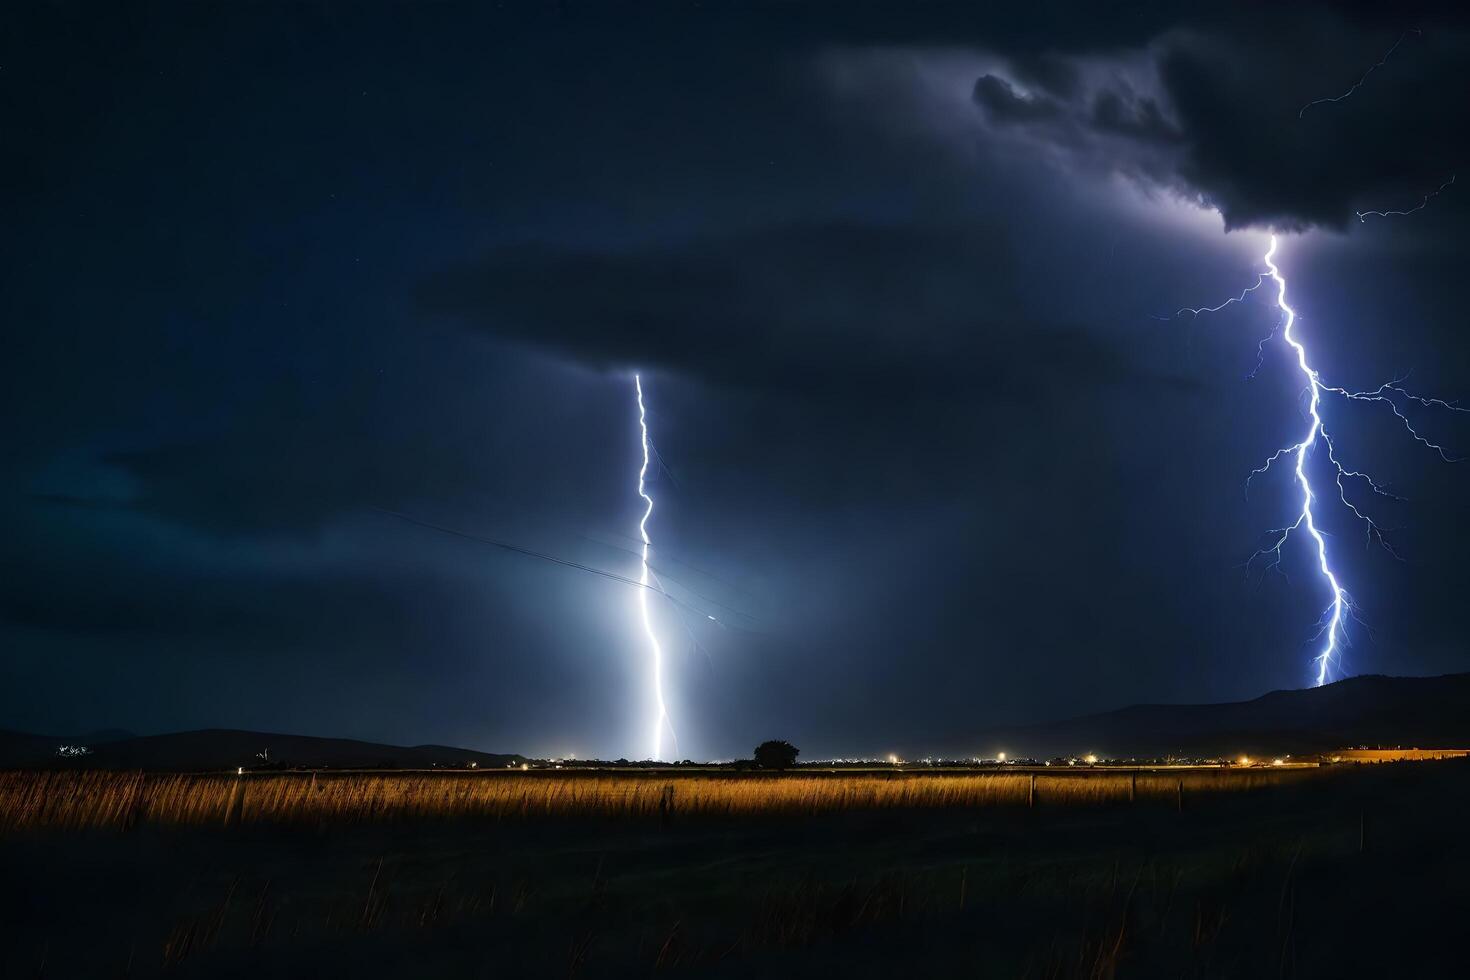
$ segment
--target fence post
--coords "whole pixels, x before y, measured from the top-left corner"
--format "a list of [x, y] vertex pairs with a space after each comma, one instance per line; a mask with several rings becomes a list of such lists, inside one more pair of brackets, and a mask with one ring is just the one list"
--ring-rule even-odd
[[1176, 781], [1176, 812], [1182, 812], [1183, 807], [1182, 776]]
[[1035, 807], [1036, 774], [1034, 772], [1029, 774], [1028, 799], [1028, 807]]
[[1131, 773], [1130, 784], [1129, 802], [1132, 803], [1136, 801], [1137, 774], [1136, 770]]

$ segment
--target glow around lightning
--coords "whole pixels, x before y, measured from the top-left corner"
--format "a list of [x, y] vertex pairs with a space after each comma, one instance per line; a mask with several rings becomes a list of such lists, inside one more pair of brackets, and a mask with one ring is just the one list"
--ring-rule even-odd
[[641, 544], [641, 563], [640, 588], [637, 592], [640, 616], [650, 652], [651, 681], [655, 707], [655, 712], [651, 728], [651, 760], [661, 760], [664, 730], [668, 731], [677, 751], [677, 739], [667, 712], [663, 691], [663, 650], [653, 625], [649, 607], [650, 575], [649, 556], [651, 541], [647, 527], [654, 508], [654, 500], [647, 490], [646, 483], [651, 457], [649, 430], [640, 377], [635, 373], [634, 378], [641, 437], [642, 461], [638, 476], [638, 495], [647, 503], [639, 525]]
[[1273, 234], [1263, 259], [1268, 271], [1259, 275], [1255, 283], [1238, 295], [1212, 307], [1184, 308], [1180, 313], [1198, 314], [1218, 311], [1233, 303], [1242, 302], [1267, 280], [1275, 284], [1276, 304], [1282, 318], [1280, 333], [1293, 352], [1295, 363], [1306, 384], [1305, 419], [1308, 425], [1300, 440], [1283, 447], [1252, 472], [1250, 479], [1268, 473], [1275, 464], [1291, 459], [1301, 502], [1294, 522], [1275, 531], [1268, 546], [1257, 551], [1247, 564], [1264, 561], [1268, 567], [1279, 568], [1283, 549], [1295, 531], [1305, 533], [1313, 550], [1319, 575], [1331, 598], [1320, 620], [1320, 646], [1312, 662], [1317, 686], [1327, 682], [1346, 642], [1345, 620], [1353, 614], [1353, 601], [1331, 563], [1327, 540], [1318, 524], [1317, 497], [1307, 465], [1318, 444], [1325, 448], [1339, 502], [1367, 528], [1368, 536], [1398, 558], [1378, 524], [1349, 498], [1347, 486], [1350, 481], [1366, 488], [1374, 495], [1400, 499], [1362, 470], [1347, 468], [1321, 415], [1324, 396], [1386, 405], [1412, 438], [1447, 461], [1457, 461], [1444, 446], [1423, 436], [1413, 425], [1398, 401], [1463, 413], [1470, 410], [1451, 401], [1415, 394], [1403, 386], [1401, 377], [1373, 389], [1357, 391], [1325, 383], [1311, 363], [1305, 344], [1295, 331], [1297, 314], [1287, 300], [1287, 282], [1275, 260], [1279, 241]]

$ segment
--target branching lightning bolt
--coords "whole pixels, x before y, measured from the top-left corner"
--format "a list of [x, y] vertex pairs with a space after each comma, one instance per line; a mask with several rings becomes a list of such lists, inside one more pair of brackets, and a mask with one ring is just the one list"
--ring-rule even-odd
[[1424, 196], [1420, 203], [1414, 207], [1404, 210], [1383, 210], [1360, 211], [1354, 212], [1360, 222], [1365, 222], [1367, 216], [1387, 217], [1394, 216], [1406, 216], [1425, 209], [1434, 198], [1438, 196], [1455, 183], [1457, 175], [1451, 175], [1449, 179]]
[[1271, 280], [1277, 285], [1277, 305], [1285, 317], [1281, 335], [1295, 352], [1298, 366], [1309, 386], [1308, 416], [1309, 426], [1304, 438], [1293, 447], [1277, 452], [1258, 472], [1263, 472], [1286, 452], [1294, 453], [1296, 479], [1302, 491], [1302, 508], [1294, 524], [1282, 530], [1269, 550], [1279, 563], [1281, 549], [1293, 531], [1303, 527], [1314, 542], [1321, 575], [1330, 588], [1332, 600], [1323, 617], [1325, 642], [1315, 659], [1318, 685], [1325, 683], [1329, 667], [1337, 653], [1343, 615], [1350, 605], [1350, 599], [1330, 565], [1325, 539], [1316, 524], [1313, 507], [1315, 497], [1305, 468], [1308, 453], [1323, 434], [1323, 423], [1319, 412], [1322, 390], [1318, 374], [1309, 364], [1305, 348], [1292, 332], [1297, 313], [1286, 302], [1286, 282], [1274, 261], [1278, 238], [1273, 235], [1264, 258]]
[[1188, 313], [1196, 317], [1203, 313], [1217, 312], [1235, 303], [1243, 303], [1249, 295], [1266, 282], [1269, 277], [1269, 273], [1260, 273], [1255, 283], [1243, 289], [1239, 295], [1229, 298], [1214, 306], [1196, 308], [1184, 307], [1176, 311], [1175, 317]]
[[1410, 35], [1422, 35], [1422, 30], [1411, 28], [1403, 33], [1378, 62], [1369, 67], [1359, 79], [1347, 90], [1338, 96], [1318, 99], [1312, 101], [1303, 106], [1299, 111], [1299, 120], [1303, 117], [1306, 111], [1316, 105], [1341, 102], [1347, 99], [1357, 92], [1374, 72], [1385, 65], [1395, 52]]
[[642, 462], [638, 477], [638, 494], [647, 504], [639, 524], [639, 531], [642, 544], [640, 584], [646, 588], [638, 590], [637, 597], [643, 627], [651, 653], [652, 685], [656, 710], [652, 728], [652, 750], [650, 759], [662, 760], [663, 731], [668, 730], [677, 755], [677, 736], [668, 715], [663, 690], [663, 651], [652, 622], [648, 600], [648, 592], [650, 576], [649, 556], [651, 541], [647, 528], [654, 506], [654, 500], [647, 491], [646, 480], [651, 458], [650, 440], [640, 376], [635, 373], [634, 378], [641, 436]]
[[[1175, 314], [1214, 312], [1243, 299], [1267, 280], [1276, 284], [1276, 305], [1281, 315], [1280, 334], [1292, 351], [1299, 371], [1306, 383], [1303, 413], [1309, 426], [1301, 439], [1278, 450], [1248, 476], [1247, 488], [1255, 477], [1268, 473], [1275, 464], [1291, 458], [1297, 487], [1301, 490], [1301, 508], [1292, 524], [1271, 531], [1269, 543], [1250, 556], [1248, 567], [1260, 560], [1278, 571], [1283, 549], [1295, 531], [1304, 531], [1310, 539], [1320, 577], [1332, 596], [1314, 637], [1323, 643], [1312, 661], [1317, 685], [1325, 684], [1346, 643], [1344, 620], [1355, 617], [1353, 600], [1330, 563], [1326, 537], [1319, 527], [1314, 506], [1318, 500], [1306, 464], [1319, 442], [1326, 448], [1339, 502], [1366, 527], [1369, 541], [1378, 543], [1395, 557], [1399, 557], [1378, 523], [1348, 498], [1347, 484], [1350, 480], [1366, 487], [1372, 494], [1396, 500], [1400, 498], [1366, 472], [1345, 465], [1320, 413], [1324, 395], [1333, 395], [1345, 400], [1385, 404], [1413, 439], [1451, 463], [1459, 459], [1443, 446], [1419, 433], [1399, 402], [1469, 414], [1470, 409], [1443, 399], [1419, 395], [1404, 387], [1402, 377], [1373, 389], [1357, 391], [1325, 383], [1311, 363], [1302, 341], [1293, 330], [1299, 317], [1287, 301], [1287, 283], [1275, 260], [1279, 240], [1273, 234], [1263, 259], [1268, 271], [1259, 275], [1256, 282], [1239, 295], [1213, 307], [1185, 308]], [[1260, 343], [1259, 355], [1274, 333]]]

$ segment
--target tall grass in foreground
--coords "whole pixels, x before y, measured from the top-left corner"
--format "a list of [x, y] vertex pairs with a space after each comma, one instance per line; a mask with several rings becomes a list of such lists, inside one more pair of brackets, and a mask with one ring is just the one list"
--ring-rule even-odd
[[333, 825], [445, 819], [532, 820], [547, 818], [638, 819], [812, 815], [839, 811], [1090, 805], [1154, 800], [1174, 804], [1195, 795], [1250, 791], [1310, 777], [1325, 770], [1285, 771], [1104, 772], [1036, 774], [1022, 773], [938, 774], [874, 774], [747, 776], [582, 773], [552, 776], [490, 773], [382, 773], [164, 774], [85, 771], [0, 772], [0, 832], [33, 829], [125, 828], [141, 824], [164, 826]]

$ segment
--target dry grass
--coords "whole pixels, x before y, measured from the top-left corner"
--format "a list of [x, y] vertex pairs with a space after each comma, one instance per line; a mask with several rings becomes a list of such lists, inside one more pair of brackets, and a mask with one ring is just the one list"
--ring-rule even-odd
[[[461, 773], [255, 773], [243, 775], [129, 773], [105, 771], [56, 771], [52, 772], [0, 772], [0, 832], [39, 829], [125, 828], [141, 824], [168, 826], [330, 825], [441, 819], [528, 820], [555, 818], [652, 819], [814, 814], [856, 810], [1026, 807], [1033, 797], [1031, 773], [870, 773], [757, 775], [586, 773], [558, 774]], [[1205, 794], [1249, 791], [1307, 778], [1326, 770], [1042, 773], [1035, 776], [1034, 806], [1046, 807], [1156, 801], [1172, 804]]]

